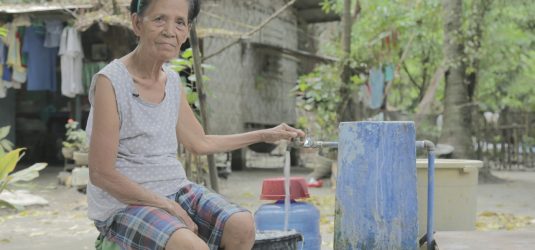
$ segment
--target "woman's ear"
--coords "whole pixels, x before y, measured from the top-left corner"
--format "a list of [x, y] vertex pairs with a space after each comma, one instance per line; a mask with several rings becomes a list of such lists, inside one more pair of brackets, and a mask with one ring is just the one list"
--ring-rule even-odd
[[142, 19], [137, 13], [133, 13], [131, 16], [131, 18], [132, 28], [135, 35], [139, 37], [140, 35]]

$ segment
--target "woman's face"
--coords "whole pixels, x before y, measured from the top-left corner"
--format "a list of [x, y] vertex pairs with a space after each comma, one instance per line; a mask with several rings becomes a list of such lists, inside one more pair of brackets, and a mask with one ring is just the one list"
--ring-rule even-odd
[[140, 46], [158, 59], [166, 61], [175, 58], [179, 55], [181, 45], [185, 42], [189, 34], [188, 13], [189, 6], [187, 0], [152, 0], [142, 16], [133, 15], [133, 21], [134, 31], [140, 38]]

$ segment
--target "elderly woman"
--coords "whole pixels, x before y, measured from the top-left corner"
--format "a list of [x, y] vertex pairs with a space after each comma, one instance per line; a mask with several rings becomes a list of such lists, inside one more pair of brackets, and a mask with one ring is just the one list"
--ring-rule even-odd
[[90, 143], [89, 163], [90, 181], [87, 191], [89, 215], [102, 235], [124, 249], [251, 249], [254, 243], [255, 227], [251, 213], [201, 186], [187, 180], [184, 170], [176, 155], [179, 141], [194, 154], [207, 154], [232, 150], [262, 141], [271, 142], [305, 135], [303, 132], [283, 124], [271, 129], [231, 135], [206, 135], [188, 104], [177, 73], [165, 67], [165, 63], [179, 55], [181, 45], [187, 40], [191, 23], [199, 13], [199, 0], [132, 0], [131, 5], [131, 18], [133, 30], [139, 38], [139, 43], [135, 50], [122, 58], [113, 61], [94, 76], [90, 89], [89, 98], [92, 106], [87, 127]]

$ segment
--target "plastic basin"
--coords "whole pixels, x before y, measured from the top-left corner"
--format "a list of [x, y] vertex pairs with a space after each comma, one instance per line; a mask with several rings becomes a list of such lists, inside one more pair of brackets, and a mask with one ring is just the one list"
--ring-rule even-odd
[[[284, 177], [279, 177], [277, 178], [270, 178], [264, 179], [262, 187], [262, 191], [260, 199], [265, 200], [282, 200], [285, 198], [284, 183]], [[303, 177], [290, 177], [290, 199], [295, 200], [295, 199], [308, 198], [309, 194], [306, 181]]]
[[[483, 165], [482, 161], [475, 160], [453, 159], [435, 159], [435, 224], [434, 229], [437, 231], [445, 231], [474, 230], [475, 226], [477, 210], [477, 197], [478, 169]], [[426, 231], [427, 211], [427, 159], [417, 159], [417, 180], [419, 235], [423, 235]]]

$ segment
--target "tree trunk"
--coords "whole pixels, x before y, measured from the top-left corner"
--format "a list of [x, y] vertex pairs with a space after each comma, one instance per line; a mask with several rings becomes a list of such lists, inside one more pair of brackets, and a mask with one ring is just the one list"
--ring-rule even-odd
[[[466, 55], [470, 59], [467, 66], [471, 68], [466, 75], [467, 90], [469, 102], [473, 102], [479, 78], [478, 75], [480, 67], [480, 62], [478, 54], [480, 53], [481, 41], [483, 36], [484, 18], [490, 9], [491, 1], [487, 0], [475, 0], [472, 4], [472, 17], [473, 17], [469, 26], [470, 34], [468, 38], [469, 44], [472, 47], [467, 51], [471, 51], [472, 55]], [[488, 159], [482, 159], [484, 163], [483, 168], [480, 169], [479, 174], [479, 181], [482, 183], [494, 183], [504, 181], [492, 174]], [[477, 114], [473, 110], [469, 113]]]
[[[203, 79], [201, 63], [202, 60], [200, 54], [199, 42], [198, 41], [196, 29], [196, 23], [192, 23], [190, 33], [190, 42], [192, 49], [193, 53], [194, 65], [193, 64], [196, 80], [196, 84], [197, 90], [199, 97], [201, 117], [203, 126], [207, 135], [209, 132], [209, 121], [207, 117], [207, 112], [206, 97], [205, 90], [203, 84]], [[209, 154], [211, 155], [207, 155], [207, 159], [208, 163], [210, 180], [210, 186], [215, 192], [219, 193], [219, 188], [217, 176], [217, 169], [215, 163], [214, 154]]]
[[444, 24], [444, 54], [447, 70], [445, 77], [446, 83], [445, 87], [444, 108], [444, 119], [442, 133], [439, 142], [452, 145], [455, 149], [453, 155], [456, 158], [463, 158], [470, 159], [474, 157], [474, 150], [472, 144], [471, 119], [470, 105], [467, 86], [464, 80], [466, 76], [465, 64], [462, 63], [463, 51], [463, 45], [460, 34], [462, 22], [462, 0], [442, 0]]
[[340, 103], [337, 111], [338, 115], [338, 122], [347, 121], [353, 121], [357, 119], [356, 114], [357, 112], [356, 107], [357, 105], [354, 100], [352, 92], [350, 86], [350, 72], [349, 59], [351, 51], [351, 41], [352, 21], [350, 10], [351, 4], [351, 0], [344, 0], [344, 9], [342, 18], [343, 26], [342, 41], [343, 53], [344, 53], [342, 61], [341, 85], [340, 88], [341, 103]]

